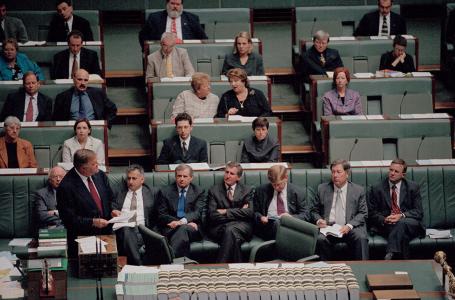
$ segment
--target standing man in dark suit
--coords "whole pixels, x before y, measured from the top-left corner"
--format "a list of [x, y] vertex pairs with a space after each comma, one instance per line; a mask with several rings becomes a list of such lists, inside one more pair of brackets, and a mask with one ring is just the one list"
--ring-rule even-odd
[[36, 191], [34, 195], [35, 212], [36, 214], [39, 228], [46, 228], [63, 227], [57, 208], [56, 191], [61, 182], [66, 174], [66, 172], [63, 168], [59, 166], [55, 166], [49, 171], [48, 180], [48, 184], [44, 187]]
[[217, 241], [220, 245], [217, 262], [222, 263], [238, 263], [242, 261], [241, 244], [251, 239], [253, 234], [254, 211], [253, 208], [253, 196], [254, 192], [252, 188], [239, 182], [243, 172], [241, 165], [235, 162], [230, 162], [225, 166], [224, 178], [223, 182], [217, 184], [210, 188], [207, 199], [208, 203], [208, 229], [209, 235]]
[[354, 36], [385, 36], [401, 34], [407, 34], [406, 22], [404, 18], [398, 14], [391, 11], [393, 3], [393, 0], [378, 0], [378, 10], [370, 13], [365, 14], [360, 21], [354, 33]]
[[368, 216], [368, 212], [364, 188], [348, 181], [350, 166], [348, 162], [344, 160], [336, 160], [330, 165], [332, 182], [319, 184], [316, 196], [312, 202], [310, 211], [313, 222], [320, 228], [324, 228], [330, 225], [337, 224], [341, 226], [340, 233], [344, 235], [341, 238], [319, 234], [317, 244], [316, 251], [322, 260], [329, 260], [332, 255], [333, 244], [340, 242], [346, 242], [353, 254], [354, 259], [361, 260], [367, 260], [369, 255], [367, 232], [365, 223]]
[[101, 88], [96, 88], [88, 87], [89, 77], [89, 73], [84, 69], [78, 69], [73, 79], [74, 85], [75, 86], [57, 95], [54, 103], [53, 120], [58, 121], [76, 120], [86, 118], [89, 120], [107, 120], [110, 127], [112, 122], [116, 118], [117, 109], [116, 105], [108, 99], [106, 94]]
[[112, 234], [112, 228], [107, 221], [111, 216], [111, 204], [113, 200], [113, 193], [110, 187], [108, 179], [105, 173], [99, 170], [96, 155], [92, 150], [85, 149], [81, 149], [75, 152], [73, 161], [74, 167], [67, 174], [62, 181], [57, 191], [57, 208], [67, 231], [69, 256], [73, 256], [77, 254], [77, 246], [74, 240], [78, 236], [86, 236], [102, 234]]
[[71, 0], [56, 0], [56, 7], [57, 13], [53, 18], [49, 26], [49, 30], [47, 40], [49, 42], [62, 42], [67, 41], [67, 37], [70, 32], [74, 30], [79, 30], [84, 36], [87, 41], [92, 41], [94, 40], [92, 32], [89, 21], [79, 16], [73, 14], [73, 8]]
[[305, 205], [304, 192], [297, 186], [288, 182], [288, 176], [286, 168], [280, 165], [276, 165], [269, 168], [267, 176], [270, 183], [264, 184], [256, 188], [254, 201], [255, 219], [255, 231], [257, 235], [266, 240], [271, 240], [275, 238], [280, 219], [284, 215], [292, 216], [302, 220], [307, 221], [309, 217]]
[[204, 162], [208, 162], [207, 151], [207, 142], [191, 135], [191, 132], [193, 128], [192, 123], [192, 117], [186, 113], [181, 113], [176, 116], [175, 120], [177, 135], [174, 136], [163, 141], [163, 146], [160, 154], [157, 160], [157, 164], [193, 163]]
[[97, 74], [101, 76], [102, 74], [100, 67], [100, 63], [97, 52], [83, 47], [84, 37], [82, 33], [77, 30], [72, 30], [67, 37], [68, 49], [55, 54], [53, 58], [53, 63], [51, 73], [51, 79], [62, 79], [73, 78], [73, 74], [80, 68], [85, 69], [90, 74]]
[[381, 181], [372, 187], [368, 199], [369, 216], [371, 225], [373, 231], [378, 233], [386, 238], [388, 242], [385, 259], [387, 260], [399, 258], [400, 259], [409, 259], [409, 242], [414, 238], [425, 235], [425, 230], [423, 222], [423, 211], [419, 185], [415, 182], [406, 179], [405, 177], [407, 166], [404, 160], [398, 158], [393, 160], [389, 168], [388, 178]]
[[9, 116], [14, 116], [25, 122], [40, 121], [50, 121], [52, 118], [52, 99], [49, 97], [39, 92], [40, 84], [35, 73], [29, 71], [24, 74], [23, 79], [23, 87], [17, 91], [9, 94], [3, 106], [0, 116], [0, 121], [4, 121]]
[[205, 205], [205, 195], [204, 190], [192, 183], [193, 175], [193, 171], [191, 167], [181, 163], [175, 170], [175, 182], [161, 189], [159, 195], [158, 223], [161, 231], [168, 239], [176, 257], [181, 257], [188, 256], [190, 249], [190, 243], [202, 239], [200, 228], [202, 225], [202, 211]]
[[139, 42], [144, 51], [144, 41], [151, 40], [160, 40], [161, 36], [164, 32], [172, 32], [176, 34], [178, 39], [178, 43], [180, 43], [186, 39], [195, 39], [199, 40], [204, 39], [208, 39], [200, 23], [198, 16], [188, 12], [183, 11], [183, 0], [166, 0], [166, 10], [161, 11], [150, 14], [144, 26], [139, 33]]
[[0, 41], [4, 41], [6, 39], [12, 38], [16, 39], [19, 43], [24, 43], [28, 41], [28, 35], [25, 27], [21, 19], [14, 17], [8, 16], [7, 13], [6, 1], [2, 0], [0, 2]]
[[129, 213], [136, 210], [135, 215], [126, 223], [117, 223], [113, 225], [113, 230], [115, 231], [118, 251], [120, 255], [127, 255], [127, 264], [137, 265], [141, 265], [142, 262], [139, 250], [144, 244], [142, 237], [138, 229], [138, 225], [142, 224], [149, 228], [153, 227], [156, 217], [155, 213], [156, 209], [155, 206], [156, 192], [144, 184], [144, 170], [142, 166], [133, 164], [127, 168], [126, 174], [127, 178], [126, 187], [120, 192], [112, 203], [112, 217], [120, 216], [123, 213]]

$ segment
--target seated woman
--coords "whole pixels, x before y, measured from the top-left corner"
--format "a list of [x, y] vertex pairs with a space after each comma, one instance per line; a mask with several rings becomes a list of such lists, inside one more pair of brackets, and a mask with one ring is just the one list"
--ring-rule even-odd
[[22, 80], [23, 75], [27, 72], [31, 71], [36, 74], [37, 78], [41, 81], [45, 79], [43, 74], [41, 70], [37, 64], [33, 62], [23, 53], [18, 52], [19, 50], [18, 44], [16, 40], [12, 38], [8, 38], [3, 43], [2, 54], [0, 57], [0, 80], [6, 81], [9, 80]]
[[229, 115], [254, 116], [271, 116], [272, 112], [265, 96], [261, 91], [250, 87], [246, 72], [242, 69], [238, 68], [233, 68], [225, 75], [228, 77], [230, 85], [232, 89], [224, 93], [221, 98], [218, 107], [216, 117], [221, 118], [227, 117]]
[[338, 115], [358, 115], [363, 114], [362, 109], [362, 105], [360, 95], [358, 92], [347, 88], [348, 84], [350, 81], [350, 74], [348, 69], [344, 67], [340, 67], [335, 69], [333, 77], [333, 81], [334, 89], [327, 92], [323, 95], [323, 116]]
[[222, 70], [222, 74], [226, 74], [230, 69], [236, 68], [240, 68], [245, 69], [248, 76], [260, 75], [264, 75], [263, 58], [257, 53], [253, 52], [253, 46], [251, 37], [248, 32], [239, 32], [235, 38], [233, 50], [233, 54], [227, 54], [225, 57]]
[[4, 131], [0, 139], [0, 168], [37, 168], [37, 163], [34, 154], [34, 150], [32, 145], [29, 141], [19, 138], [19, 135], [21, 127], [21, 122], [16, 116], [8, 116], [4, 122]]
[[257, 117], [252, 123], [252, 127], [254, 135], [244, 140], [244, 144], [242, 149], [241, 160], [242, 163], [248, 163], [275, 162], [279, 161], [280, 155], [280, 146], [277, 140], [273, 137], [268, 134], [269, 123], [267, 119], [263, 117]]
[[193, 74], [191, 82], [192, 90], [185, 90], [178, 95], [174, 103], [171, 117], [172, 121], [179, 114], [184, 112], [189, 114], [193, 118], [213, 118], [216, 114], [219, 101], [219, 97], [211, 92], [210, 77], [204, 73], [197, 72]]
[[393, 51], [387, 52], [381, 55], [379, 70], [384, 71], [398, 71], [403, 73], [416, 72], [413, 59], [411, 55], [407, 55], [405, 51], [407, 46], [407, 40], [400, 35], [396, 35], [393, 41]]
[[103, 142], [100, 140], [91, 136], [91, 125], [88, 119], [80, 119], [75, 122], [74, 127], [75, 136], [71, 138], [64, 141], [62, 153], [62, 161], [67, 163], [69, 162], [73, 162], [73, 157], [76, 151], [80, 149], [88, 149], [94, 151], [96, 154], [99, 165], [105, 165], [105, 151]]

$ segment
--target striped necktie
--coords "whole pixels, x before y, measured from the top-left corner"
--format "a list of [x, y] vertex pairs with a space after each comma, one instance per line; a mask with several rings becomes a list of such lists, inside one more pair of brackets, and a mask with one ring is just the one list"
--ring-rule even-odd
[[383, 16], [383, 20], [381, 32], [381, 36], [387, 36], [389, 35], [388, 32], [387, 17], [385, 16]]

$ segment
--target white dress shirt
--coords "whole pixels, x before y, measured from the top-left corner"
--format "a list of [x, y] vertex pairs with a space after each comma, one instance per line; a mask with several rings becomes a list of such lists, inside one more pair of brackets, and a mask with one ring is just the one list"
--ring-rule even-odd
[[30, 97], [33, 97], [32, 103], [33, 109], [33, 120], [34, 122], [37, 118], [39, 113], [38, 110], [38, 106], [37, 101], [38, 93], [33, 94], [35, 95], [30, 95], [26, 93], [25, 96], [25, 104], [24, 109], [23, 120], [21, 121], [26, 121], [26, 114], [28, 106], [30, 101]]
[[[277, 211], [277, 198], [278, 192], [275, 190], [274, 189], [273, 197], [268, 209], [267, 217], [270, 218], [275, 219], [279, 218]], [[286, 186], [281, 193], [281, 197], [283, 201], [284, 205], [285, 212], [287, 213], [289, 212], [288, 208], [287, 197], [287, 183]]]
[[66, 21], [65, 21], [68, 25], [69, 31], [70, 33], [73, 29], [73, 15], [71, 15], [71, 17]]
[[189, 148], [189, 147], [191, 136], [190, 134], [186, 140], [183, 140], [183, 139], [179, 137], [180, 142], [180, 146], [183, 150], [183, 142], [187, 143], [186, 144], [186, 149], [188, 152]]

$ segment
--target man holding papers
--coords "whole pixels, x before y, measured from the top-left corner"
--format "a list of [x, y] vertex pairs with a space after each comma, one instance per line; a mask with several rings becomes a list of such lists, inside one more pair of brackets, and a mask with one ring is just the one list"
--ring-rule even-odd
[[415, 182], [406, 179], [405, 176], [407, 166], [404, 160], [398, 158], [393, 160], [389, 168], [388, 178], [381, 181], [372, 187], [368, 199], [369, 215], [373, 231], [385, 237], [388, 241], [385, 258], [387, 260], [399, 258], [400, 259], [405, 259], [409, 258], [409, 243], [413, 238], [425, 235], [425, 229], [423, 223], [423, 211], [419, 185]]
[[112, 203], [112, 217], [117, 217], [130, 214], [130, 218], [126, 222], [116, 223], [112, 226], [116, 235], [117, 247], [119, 255], [126, 255], [128, 264], [137, 265], [141, 265], [142, 262], [139, 250], [144, 244], [141, 234], [139, 233], [137, 225], [142, 224], [149, 228], [153, 227], [155, 207], [155, 202], [156, 192], [144, 184], [144, 170], [142, 166], [133, 164], [129, 166], [126, 172], [126, 186], [117, 196]]
[[353, 255], [353, 258], [359, 260], [367, 260], [369, 255], [368, 252], [368, 241], [365, 222], [368, 215], [368, 212], [364, 188], [358, 185], [348, 181], [350, 166], [346, 160], [335, 160], [330, 164], [331, 174], [331, 182], [319, 184], [316, 196], [310, 205], [310, 212], [312, 220], [318, 227], [322, 229], [334, 224], [340, 226], [339, 232], [342, 237], [336, 237], [329, 235], [319, 234], [316, 248], [316, 253], [320, 256], [321, 260], [330, 260], [333, 252], [333, 244], [341, 242], [346, 242]]

